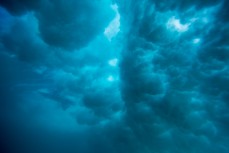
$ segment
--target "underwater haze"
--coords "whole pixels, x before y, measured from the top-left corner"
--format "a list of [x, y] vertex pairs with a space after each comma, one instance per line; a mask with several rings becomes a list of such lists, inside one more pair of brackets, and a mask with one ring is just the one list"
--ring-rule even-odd
[[6, 153], [229, 153], [229, 0], [0, 0], [0, 153]]

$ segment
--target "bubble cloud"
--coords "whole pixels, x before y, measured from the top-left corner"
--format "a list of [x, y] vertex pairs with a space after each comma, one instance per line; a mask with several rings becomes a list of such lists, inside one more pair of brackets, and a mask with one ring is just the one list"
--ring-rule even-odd
[[229, 38], [229, 27], [228, 0], [178, 0], [174, 1], [162, 0], [71, 0], [67, 1], [59, 0], [0, 0], [0, 130], [0, 152], [7, 153], [204, 153], [229, 153]]

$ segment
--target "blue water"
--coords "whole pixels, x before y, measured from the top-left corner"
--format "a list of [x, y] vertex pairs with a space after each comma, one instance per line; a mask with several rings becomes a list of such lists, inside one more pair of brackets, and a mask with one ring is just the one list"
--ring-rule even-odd
[[52, 0], [38, 0], [34, 1], [24, 0], [1, 0], [0, 5], [0, 153], [7, 153], [229, 153], [229, 12], [229, 0], [178, 0], [174, 1], [160, 0]]

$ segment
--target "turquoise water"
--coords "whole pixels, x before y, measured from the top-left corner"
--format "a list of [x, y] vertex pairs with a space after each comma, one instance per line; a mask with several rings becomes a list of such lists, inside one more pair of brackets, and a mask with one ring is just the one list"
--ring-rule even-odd
[[205, 153], [229, 153], [229, 30], [228, 0], [178, 0], [174, 1], [158, 0], [46, 0], [31, 1], [27, 0], [1, 0], [0, 5], [0, 153], [7, 153]]

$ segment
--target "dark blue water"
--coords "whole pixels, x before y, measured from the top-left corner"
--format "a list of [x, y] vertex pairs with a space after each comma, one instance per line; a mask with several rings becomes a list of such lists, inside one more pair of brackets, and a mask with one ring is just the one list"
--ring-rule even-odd
[[33, 1], [26, 0], [0, 0], [0, 153], [7, 153], [229, 153], [229, 12], [229, 5], [228, 0], [178, 0], [174, 1], [162, 0], [40, 0]]

